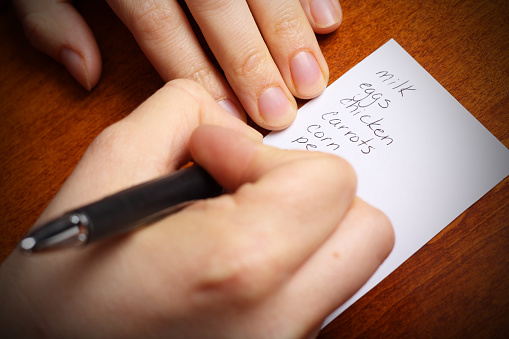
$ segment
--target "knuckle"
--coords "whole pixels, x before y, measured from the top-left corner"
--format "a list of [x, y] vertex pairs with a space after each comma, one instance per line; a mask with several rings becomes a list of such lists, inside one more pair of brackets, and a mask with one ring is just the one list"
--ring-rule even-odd
[[201, 291], [221, 295], [231, 301], [241, 303], [246, 303], [253, 302], [262, 298], [270, 292], [276, 283], [281, 270], [281, 265], [274, 257], [267, 253], [267, 249], [258, 244], [265, 242], [261, 237], [252, 237], [247, 242], [245, 237], [239, 241], [239, 235], [223, 242], [221, 251], [212, 255], [205, 266], [206, 268], [199, 285]]
[[357, 185], [357, 176], [355, 171], [352, 165], [347, 161], [343, 158], [331, 155], [328, 156], [334, 158], [335, 165], [336, 167], [336, 171], [340, 171], [343, 185], [346, 185], [350, 192], [353, 198], [354, 194], [355, 196]]
[[237, 301], [244, 302], [258, 299], [264, 294], [267, 284], [263, 281], [259, 266], [253, 263], [247, 263], [239, 257], [235, 257], [228, 260], [219, 267], [215, 267], [210, 273], [209, 278], [203, 285], [206, 289], [218, 291], [223, 294], [227, 294], [229, 298]]
[[323, 165], [319, 166], [314, 166], [323, 173], [328, 173], [328, 175], [323, 175], [322, 177], [327, 180], [335, 187], [339, 187], [344, 197], [352, 201], [355, 196], [357, 188], [357, 175], [352, 165], [343, 158], [329, 154], [323, 153], [318, 155], [322, 158]]
[[128, 26], [136, 27], [136, 31], [145, 39], [150, 41], [152, 40], [171, 39], [173, 34], [177, 34], [184, 23], [181, 15], [173, 8], [163, 2], [155, 1], [143, 1], [141, 2], [136, 2], [129, 11], [128, 17], [129, 22]]
[[278, 16], [275, 18], [273, 27], [272, 32], [273, 35], [281, 39], [286, 39], [289, 37], [296, 41], [296, 37], [301, 36], [303, 31], [303, 25], [300, 17], [294, 14], [291, 8], [285, 8], [280, 11]]
[[89, 146], [88, 151], [96, 156], [100, 156], [104, 155], [110, 159], [117, 159], [122, 158], [125, 148], [126, 143], [128, 143], [129, 139], [129, 132], [124, 128], [122, 128], [123, 123], [124, 122], [120, 121], [108, 127], [101, 132], [93, 141]]
[[250, 49], [234, 60], [232, 67], [233, 72], [236, 77], [249, 78], [253, 77], [254, 75], [263, 73], [263, 70], [267, 69], [267, 61], [269, 57], [265, 51], [257, 49]]
[[380, 210], [372, 206], [368, 206], [368, 211], [364, 214], [371, 228], [371, 230], [376, 236], [378, 243], [378, 249], [377, 256], [380, 263], [384, 261], [391, 251], [394, 245], [395, 239], [394, 231], [390, 219]]

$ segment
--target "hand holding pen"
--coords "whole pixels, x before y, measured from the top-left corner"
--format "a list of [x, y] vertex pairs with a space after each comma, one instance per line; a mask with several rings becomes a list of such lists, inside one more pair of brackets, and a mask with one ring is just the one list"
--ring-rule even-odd
[[321, 153], [284, 151], [262, 145], [258, 134], [223, 111], [204, 89], [189, 81], [175, 81], [169, 83], [123, 120], [104, 131], [91, 145], [76, 168], [37, 222], [37, 227], [69, 211], [94, 202], [122, 190], [172, 172], [191, 158], [209, 173], [228, 193], [215, 198], [196, 201], [182, 210], [143, 228], [94, 242], [83, 248], [28, 255], [15, 251], [0, 267], [0, 327], [6, 336], [32, 337], [36, 334], [52, 337], [68, 337], [78, 334], [85, 337], [272, 337], [302, 337], [313, 332], [327, 315], [356, 291], [372, 274], [391, 249], [393, 238], [390, 224], [381, 213], [355, 197], [355, 176], [348, 164], [339, 158]]

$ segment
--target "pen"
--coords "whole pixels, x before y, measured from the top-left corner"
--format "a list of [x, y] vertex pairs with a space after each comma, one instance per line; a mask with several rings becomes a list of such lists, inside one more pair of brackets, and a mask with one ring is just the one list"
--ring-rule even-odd
[[223, 192], [223, 188], [201, 167], [194, 165], [142, 184], [124, 190], [93, 203], [73, 210], [31, 231], [23, 238], [19, 244], [20, 249], [26, 253], [30, 253], [88, 244], [103, 238], [121, 234], [153, 222], [180, 209], [192, 201], [217, 196]]

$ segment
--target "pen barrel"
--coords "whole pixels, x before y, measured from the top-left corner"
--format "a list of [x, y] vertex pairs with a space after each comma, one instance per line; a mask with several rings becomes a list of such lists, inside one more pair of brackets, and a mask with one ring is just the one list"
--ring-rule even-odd
[[86, 217], [89, 231], [88, 242], [92, 242], [105, 237], [123, 233], [154, 221], [175, 211], [180, 206], [191, 201], [213, 197], [222, 193], [223, 189], [205, 170], [198, 166], [192, 166], [149, 182], [138, 185], [103, 199], [80, 209], [76, 211]]

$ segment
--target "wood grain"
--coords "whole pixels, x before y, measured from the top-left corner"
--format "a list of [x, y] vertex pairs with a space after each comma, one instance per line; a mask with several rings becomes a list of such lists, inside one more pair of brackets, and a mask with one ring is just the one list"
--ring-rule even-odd
[[[0, 12], [0, 178], [0, 228], [0, 261], [6, 258], [20, 238], [34, 222], [76, 164], [89, 143], [102, 129], [125, 116], [162, 85], [162, 81], [137, 46], [131, 35], [102, 0], [75, 2], [95, 33], [103, 58], [103, 74], [98, 86], [90, 93], [85, 91], [70, 77], [62, 66], [33, 49], [25, 39], [20, 25], [10, 7], [4, 4]], [[321, 332], [320, 338], [357, 337], [505, 337], [509, 330], [509, 197], [509, 179], [508, 177], [452, 223], [381, 283], [347, 310]], [[392, 37], [404, 48], [493, 134], [509, 147], [509, 2], [502, 0], [493, 1], [409, 0], [343, 0], [344, 20], [338, 32], [319, 37], [319, 41], [330, 68], [331, 83]]]

